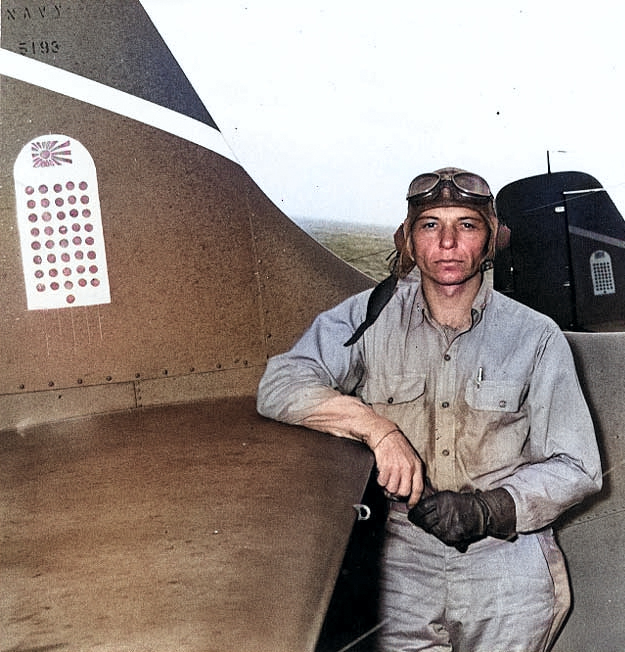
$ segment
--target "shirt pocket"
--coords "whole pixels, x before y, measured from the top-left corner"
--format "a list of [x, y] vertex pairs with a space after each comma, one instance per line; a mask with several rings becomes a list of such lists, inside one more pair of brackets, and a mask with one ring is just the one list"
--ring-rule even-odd
[[476, 382], [467, 384], [465, 395], [465, 399], [468, 405], [475, 410], [495, 412], [505, 412], [514, 413], [520, 410], [524, 400], [526, 392], [526, 386], [522, 383], [508, 381], [488, 380], [490, 381], [483, 380], [479, 384]]
[[377, 404], [384, 404], [390, 406], [395, 406], [413, 402], [425, 393], [426, 381], [425, 375], [419, 375], [404, 374], [400, 375], [392, 375], [374, 379], [376, 380], [368, 379], [364, 384], [361, 395], [363, 400], [370, 405]]

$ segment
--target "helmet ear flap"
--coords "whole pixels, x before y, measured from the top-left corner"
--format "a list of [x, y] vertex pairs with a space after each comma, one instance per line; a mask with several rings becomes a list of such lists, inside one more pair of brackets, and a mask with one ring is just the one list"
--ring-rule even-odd
[[406, 221], [399, 226], [394, 235], [394, 243], [397, 254], [391, 264], [391, 270], [392, 274], [399, 278], [405, 278], [415, 266], [412, 248], [412, 241], [410, 235], [410, 228]]
[[404, 229], [404, 223], [402, 223], [397, 229], [394, 234], [394, 242], [396, 250], [400, 252], [403, 250], [406, 239]]
[[489, 225], [491, 232], [489, 237], [488, 248], [486, 259], [492, 261], [497, 253], [509, 247], [510, 246], [511, 232], [508, 226], [499, 222], [495, 218]]
[[511, 232], [510, 228], [506, 225], [500, 222], [498, 224], [497, 232], [495, 240], [495, 247], [496, 251], [500, 251], [506, 249], [510, 246]]

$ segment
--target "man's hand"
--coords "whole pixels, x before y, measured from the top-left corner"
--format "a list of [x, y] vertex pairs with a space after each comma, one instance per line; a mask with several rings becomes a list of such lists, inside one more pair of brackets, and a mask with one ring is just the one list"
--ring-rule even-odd
[[435, 536], [447, 545], [456, 547], [460, 552], [465, 552], [470, 544], [487, 536], [502, 538], [514, 538], [516, 526], [516, 510], [514, 500], [506, 489], [499, 488], [490, 491], [471, 493], [461, 493], [449, 491], [439, 492], [420, 501], [408, 514], [409, 520]]
[[408, 507], [413, 507], [418, 503], [424, 488], [423, 464], [417, 453], [408, 440], [398, 428], [386, 435], [373, 447], [378, 473], [377, 483], [391, 495], [400, 498], [408, 498]]

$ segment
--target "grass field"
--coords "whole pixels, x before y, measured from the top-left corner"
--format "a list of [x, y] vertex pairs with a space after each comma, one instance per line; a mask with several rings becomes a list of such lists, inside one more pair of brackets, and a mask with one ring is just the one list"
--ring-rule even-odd
[[299, 226], [315, 239], [338, 256], [355, 267], [376, 280], [382, 280], [388, 276], [388, 262], [387, 257], [394, 252], [393, 235], [395, 228], [377, 225], [368, 225], [335, 221], [304, 219], [293, 219]]

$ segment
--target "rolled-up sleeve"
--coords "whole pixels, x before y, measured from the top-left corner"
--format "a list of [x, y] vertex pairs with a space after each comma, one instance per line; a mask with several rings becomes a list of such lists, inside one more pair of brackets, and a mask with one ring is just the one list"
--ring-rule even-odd
[[315, 412], [319, 405], [337, 396], [352, 394], [360, 382], [363, 372], [360, 343], [345, 348], [344, 344], [364, 318], [369, 290], [348, 299], [334, 308], [319, 315], [310, 327], [290, 351], [270, 358], [258, 389], [257, 408], [261, 415], [289, 423], [299, 423]]

